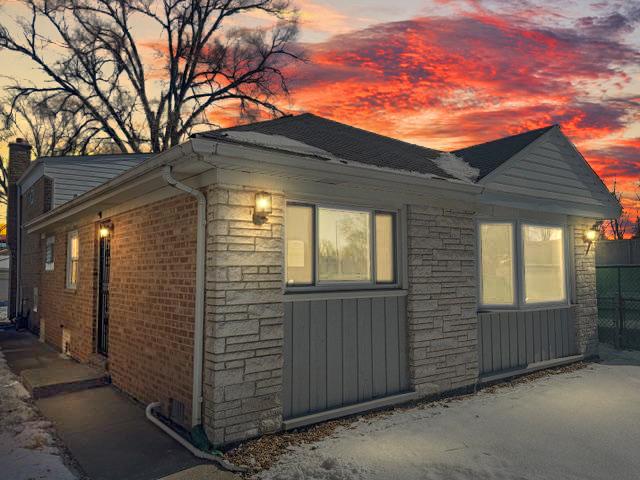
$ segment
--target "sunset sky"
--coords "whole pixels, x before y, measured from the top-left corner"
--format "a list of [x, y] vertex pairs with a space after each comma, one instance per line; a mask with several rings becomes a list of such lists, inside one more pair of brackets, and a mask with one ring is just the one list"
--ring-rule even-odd
[[[434, 148], [449, 150], [557, 122], [610, 187], [615, 177], [625, 196], [625, 204], [634, 217], [640, 213], [640, 202], [631, 200], [640, 177], [640, 3], [636, 1], [521, 0], [507, 1], [459, 0], [405, 0], [393, 2], [386, 0], [296, 0], [302, 19], [300, 40], [307, 51], [309, 62], [291, 69], [291, 99], [283, 99], [280, 105], [291, 111], [307, 111], [370, 130]], [[31, 68], [25, 60], [15, 59], [17, 71], [24, 74]], [[2, 14], [15, 14], [17, 9], [8, 1]], [[137, 35], [144, 37], [144, 24]]]

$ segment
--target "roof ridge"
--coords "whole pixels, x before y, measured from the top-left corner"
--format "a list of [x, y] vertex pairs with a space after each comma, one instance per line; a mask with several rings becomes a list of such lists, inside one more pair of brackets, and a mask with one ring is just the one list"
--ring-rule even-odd
[[451, 153], [459, 152], [465, 150], [497, 142], [512, 139], [523, 135], [532, 133], [537, 132], [544, 133], [554, 127], [559, 126], [559, 124], [554, 124], [534, 129], [528, 130], [515, 134], [502, 137], [496, 139], [483, 142], [458, 149], [452, 150]]
[[242, 128], [250, 126], [293, 119], [298, 119], [302, 117], [312, 117], [323, 121], [328, 122], [356, 131], [365, 133], [389, 141], [411, 146], [423, 150], [439, 153], [445, 153], [445, 151], [436, 149], [399, 139], [391, 136], [385, 135], [369, 130], [343, 123], [333, 119], [325, 117], [309, 112], [305, 112], [295, 115], [287, 115], [273, 119], [254, 122], [203, 132], [196, 135], [205, 135], [218, 132], [221, 133], [238, 128]]
[[350, 125], [328, 118], [309, 113], [304, 114], [311, 116], [349, 128], [350, 129], [362, 132], [382, 138], [396, 142], [404, 144], [409, 145], [422, 149], [428, 150], [433, 152], [446, 153], [446, 152], [428, 147], [403, 140], [393, 137]]

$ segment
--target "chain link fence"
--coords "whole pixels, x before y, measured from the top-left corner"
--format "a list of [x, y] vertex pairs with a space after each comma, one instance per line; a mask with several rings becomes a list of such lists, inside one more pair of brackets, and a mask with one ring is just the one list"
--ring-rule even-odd
[[625, 265], [621, 266], [600, 266], [596, 268], [598, 312], [598, 329], [600, 341], [611, 344], [617, 348], [636, 349], [640, 350], [640, 266], [634, 265]]

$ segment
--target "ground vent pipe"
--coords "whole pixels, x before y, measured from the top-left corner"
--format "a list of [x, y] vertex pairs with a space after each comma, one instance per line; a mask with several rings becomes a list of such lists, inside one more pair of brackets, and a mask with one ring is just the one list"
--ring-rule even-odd
[[161, 406], [160, 402], [154, 402], [147, 405], [145, 412], [147, 419], [191, 452], [195, 456], [202, 459], [214, 462], [226, 470], [233, 472], [244, 472], [246, 469], [238, 467], [218, 456], [200, 450], [193, 445], [183, 437], [172, 429], [153, 414], [153, 410]]

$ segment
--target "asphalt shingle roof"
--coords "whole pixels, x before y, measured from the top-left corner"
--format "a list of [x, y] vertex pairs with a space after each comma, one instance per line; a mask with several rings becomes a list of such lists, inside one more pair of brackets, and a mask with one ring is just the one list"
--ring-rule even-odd
[[377, 134], [311, 114], [307, 113], [299, 115], [283, 117], [276, 119], [202, 133], [196, 136], [207, 138], [223, 138], [226, 131], [245, 131], [271, 135], [280, 135], [326, 151], [340, 159], [368, 164], [379, 167], [431, 174], [445, 178], [452, 178], [452, 176], [440, 169], [432, 160], [438, 157], [442, 152]]
[[495, 140], [453, 151], [452, 153], [462, 158], [468, 163], [479, 170], [479, 180], [490, 173], [549, 130], [555, 126], [553, 125], [546, 127]]

